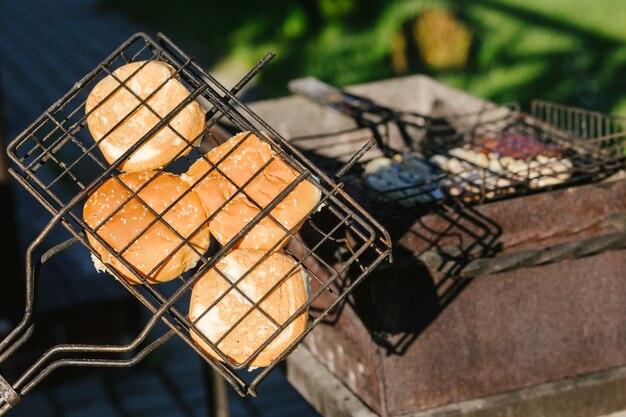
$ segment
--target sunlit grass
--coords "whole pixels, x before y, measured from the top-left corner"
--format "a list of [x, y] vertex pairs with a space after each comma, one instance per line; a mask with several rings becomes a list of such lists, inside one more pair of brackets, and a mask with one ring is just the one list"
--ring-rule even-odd
[[623, 0], [502, 0], [492, 0], [492, 4], [501, 4], [510, 5], [522, 10], [556, 19], [573, 28], [592, 32], [600, 36], [626, 41], [626, 27], [624, 23], [626, 16], [626, 6]]
[[[393, 39], [414, 21], [424, 7], [451, 7], [472, 33], [472, 53], [465, 69], [451, 71], [435, 70], [420, 62], [415, 51], [407, 51], [408, 73], [423, 73], [487, 99], [500, 102], [515, 100], [526, 106], [534, 97], [611, 112], [626, 112], [626, 11], [624, 0], [481, 0], [463, 1], [441, 0], [416, 1], [402, 0], [389, 1], [323, 0], [296, 2], [283, 0], [263, 3], [241, 0], [228, 7], [216, 7], [199, 0], [186, 2], [184, 7], [172, 7], [163, 0], [138, 0], [131, 2], [104, 0], [104, 6], [123, 10], [130, 16], [166, 33], [184, 47], [189, 46], [202, 62], [230, 83], [234, 83], [269, 50], [274, 50], [278, 56], [259, 76], [254, 92], [256, 99], [288, 94], [286, 86], [289, 79], [311, 75], [340, 86], [403, 75], [393, 69], [391, 55]], [[407, 37], [407, 49], [415, 44]]]

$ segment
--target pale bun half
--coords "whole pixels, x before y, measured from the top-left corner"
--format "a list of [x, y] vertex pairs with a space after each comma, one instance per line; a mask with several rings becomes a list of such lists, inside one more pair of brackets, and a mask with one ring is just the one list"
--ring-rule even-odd
[[[237, 281], [261, 259], [268, 252], [255, 250], [238, 249], [229, 253], [197, 281], [192, 289], [189, 314], [190, 323], [195, 324], [190, 331], [191, 338], [210, 356], [221, 361], [220, 357], [203, 339], [199, 333], [213, 343], [217, 342], [228, 330], [232, 329], [216, 347], [235, 364], [244, 363], [265, 342], [271, 338], [278, 329], [259, 309], [255, 307], [246, 317], [246, 313], [254, 306], [241, 293], [256, 303], [269, 292], [269, 294], [258, 306], [270, 317], [281, 326], [308, 301], [308, 277], [303, 268], [287, 255], [273, 252], [257, 266], [234, 288], [230, 289], [231, 284]], [[307, 314], [304, 310], [262, 350], [248, 365], [254, 367], [268, 367], [299, 336], [305, 331], [307, 323]], [[271, 288], [282, 280], [281, 284], [270, 293]], [[223, 298], [212, 307], [213, 303], [224, 294]], [[245, 316], [243, 320], [235, 326], [238, 321]]]
[[[252, 133], [242, 132], [215, 148], [205, 155], [207, 160], [217, 165], [219, 172], [214, 168], [211, 172], [212, 165], [202, 157], [190, 167], [185, 178], [192, 185], [209, 172], [195, 187], [209, 216], [216, 213], [210, 224], [211, 233], [223, 245], [235, 237], [262, 209], [266, 207], [284, 190], [297, 179], [300, 174], [275, 153], [268, 144]], [[319, 203], [321, 196], [320, 190], [308, 180], [303, 180], [270, 211], [271, 217], [266, 216], [238, 241], [234, 247], [265, 250], [277, 250], [285, 246], [289, 241], [288, 230], [294, 228], [293, 234], [299, 229], [301, 220]], [[231, 196], [251, 178], [253, 179], [222, 209], [215, 213]], [[238, 144], [236, 149], [221, 162], [219, 160]], [[258, 174], [256, 173], [270, 160], [272, 161]]]
[[[103, 183], [87, 200], [83, 209], [83, 218], [88, 226], [94, 231], [116, 208], [121, 208], [96, 231], [97, 235], [110, 245], [115, 253], [120, 254], [136, 271], [139, 275], [150, 283], [155, 283], [167, 281], [194, 267], [202, 254], [207, 251], [210, 240], [210, 233], [206, 224], [206, 214], [199, 198], [192, 189], [172, 206], [174, 202], [188, 189], [188, 184], [177, 175], [165, 172], [147, 171], [143, 172], [122, 174]], [[111, 266], [132, 284], [142, 282], [88, 231], [87, 237], [91, 247], [103, 258], [101, 263], [94, 257], [97, 270], [107, 269], [102, 262]], [[128, 202], [124, 203], [132, 194], [124, 185], [135, 192], [148, 181], [147, 186]], [[156, 217], [148, 207], [156, 213], [163, 214], [162, 218], [150, 226]], [[189, 242], [176, 249], [183, 241], [168, 225]], [[147, 276], [162, 260], [167, 260], [155, 272]], [[133, 242], [122, 254], [121, 251], [132, 241]]]
[[[113, 76], [108, 75], [96, 84], [88, 96], [85, 107], [88, 128], [107, 161], [112, 164], [125, 152], [138, 141], [163, 118], [171, 112], [191, 94], [177, 78], [170, 78], [175, 71], [171, 65], [160, 61], [141, 61], [124, 65], [111, 72], [115, 77], [124, 83], [126, 87], [122, 86]], [[205, 112], [197, 101], [193, 100], [168, 121], [169, 126], [165, 125], [153, 135], [118, 167], [123, 171], [136, 171], [156, 169], [166, 165], [178, 156], [188, 153], [190, 149], [188, 143], [197, 143], [205, 126]], [[158, 89], [156, 93], [146, 101], [148, 105], [158, 116], [144, 105], [133, 111], [140, 103], [139, 97], [143, 100]], [[118, 87], [121, 87], [108, 98], [106, 97]], [[118, 123], [127, 117], [125, 121], [116, 127]]]

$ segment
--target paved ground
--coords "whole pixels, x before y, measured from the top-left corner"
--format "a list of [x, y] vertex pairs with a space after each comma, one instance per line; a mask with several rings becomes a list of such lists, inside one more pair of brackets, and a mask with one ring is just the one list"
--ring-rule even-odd
[[[22, 403], [8, 413], [7, 417], [206, 417], [208, 412], [200, 361], [185, 344], [178, 339], [173, 339], [136, 368], [120, 370], [103, 370], [87, 371], [80, 377], [52, 385], [42, 385], [26, 396]], [[240, 398], [229, 389], [229, 405], [231, 417], [285, 417], [290, 416], [313, 417], [318, 415], [287, 382], [280, 371], [275, 371], [259, 386], [259, 398]]]
[[[4, 120], [8, 139], [14, 138], [79, 79], [134, 32], [147, 30], [117, 14], [100, 12], [97, 0], [24, 0], [20, 1], [0, 0], [0, 78], [5, 96]], [[207, 416], [207, 410], [201, 361], [181, 340], [172, 340], [148, 358], [141, 366], [127, 370], [102, 370], [90, 371], [60, 383], [42, 385], [25, 397], [22, 403], [7, 415], [14, 417], [115, 417], [179, 417]], [[128, 298], [126, 292], [120, 285], [96, 275], [84, 248], [75, 248], [64, 257], [62, 263], [52, 263], [45, 279], [41, 280], [39, 306], [42, 311], [58, 312], [76, 305]], [[280, 371], [275, 371], [259, 386], [259, 399], [240, 399], [230, 390], [229, 404], [232, 417], [265, 416], [318, 416], [315, 412], [286, 381]], [[37, 235], [49, 218], [27, 193], [15, 186], [21, 249]]]

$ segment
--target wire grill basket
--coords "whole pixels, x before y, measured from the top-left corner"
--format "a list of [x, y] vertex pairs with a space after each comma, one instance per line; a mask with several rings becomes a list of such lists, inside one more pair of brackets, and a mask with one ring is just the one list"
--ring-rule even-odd
[[[25, 343], [34, 330], [35, 286], [39, 267], [52, 257], [61, 256], [64, 250], [77, 243], [85, 245], [97, 259], [102, 259], [90, 246], [87, 236], [91, 235], [133, 273], [140, 284], [132, 285], [115, 268], [111, 272], [124, 287], [152, 313], [150, 319], [139, 335], [127, 345], [61, 345], [53, 347], [12, 382], [0, 376], [0, 391], [4, 400], [1, 411], [6, 411], [54, 369], [64, 366], [131, 366], [175, 335], [183, 339], [206, 361], [227, 380], [240, 395], [255, 394], [256, 387], [267, 374], [298, 345], [301, 340], [336, 307], [367, 274], [390, 255], [390, 240], [387, 232], [331, 179], [234, 96], [272, 57], [266, 57], [230, 91], [223, 86], [162, 34], [155, 39], [139, 32], [130, 38], [88, 74], [9, 145], [8, 153], [15, 165], [10, 174], [50, 212], [51, 221], [27, 249], [26, 312], [21, 322], [0, 344], [0, 362], [5, 360]], [[189, 143], [179, 159], [158, 170], [182, 174], [194, 162], [205, 157], [206, 151], [222, 143], [220, 126], [227, 125], [235, 132], [251, 132], [269, 144], [274, 152], [273, 160], [279, 158], [297, 172], [297, 177], [266, 206], [257, 205], [258, 214], [229, 241], [222, 245], [213, 243], [207, 253], [201, 253], [180, 233], [179, 247], [188, 246], [201, 258], [196, 267], [166, 285], [151, 283], [129, 263], [121, 251], [117, 251], [83, 220], [82, 211], [86, 200], [104, 182], [111, 179], [126, 187], [120, 179], [120, 164], [161, 127], [170, 127], [171, 118], [193, 100], [197, 100], [206, 111], [206, 127], [197, 139]], [[198, 322], [189, 320], [186, 310], [193, 286], [204, 273], [213, 269], [235, 246], [241, 237], [266, 218], [274, 220], [272, 210], [297, 186], [305, 180], [319, 190], [322, 198], [299, 223], [290, 228], [281, 226], [288, 244], [282, 251], [296, 262], [294, 268], [304, 268], [311, 285], [307, 300], [285, 322], [277, 322], [264, 311], [261, 304], [288, 276], [281, 277], [270, 290], [256, 299], [248, 299], [250, 307], [246, 315], [256, 312], [264, 315], [276, 329], [245, 361], [236, 362], [219, 349], [219, 340], [210, 340], [200, 333], [203, 340], [221, 359], [212, 358], [191, 339], [190, 334]], [[88, 94], [99, 81], [125, 63], [163, 61], [176, 68], [175, 75], [189, 90], [189, 96], [167, 115], [159, 118], [156, 125], [111, 165], [105, 161], [87, 127], [85, 105]], [[247, 371], [254, 358], [302, 313], [309, 315], [306, 327], [270, 365], [252, 374]], [[72, 238], [58, 245], [49, 244], [50, 231], [60, 225], [72, 234]], [[238, 286], [244, 276], [228, 284], [228, 291], [247, 298]], [[245, 195], [249, 181], [261, 174], [266, 163], [246, 184], [237, 187], [236, 194]], [[151, 180], [137, 190], [128, 189], [128, 200], [140, 199], [140, 192]], [[165, 214], [153, 212], [155, 222], [167, 223], [164, 219]], [[221, 336], [220, 341], [244, 319], [245, 315]], [[257, 263], [270, 256], [272, 251], [268, 249]], [[137, 98], [141, 106], [149, 107], [147, 100]], [[119, 87], [129, 90], [123, 81]], [[219, 163], [211, 168], [219, 172]], [[143, 231], [136, 234], [138, 240]]]
[[[516, 104], [504, 105], [486, 104], [481, 110], [462, 114], [448, 111], [444, 102], [436, 102], [431, 115], [380, 106], [372, 99], [348, 93], [335, 91], [328, 101], [303, 88], [300, 92], [353, 118], [357, 126], [339, 131], [291, 138], [291, 143], [299, 147], [312, 160], [329, 171], [335, 169], [339, 160], [349, 160], [354, 149], [367, 150], [358, 163], [342, 177], [346, 191], [387, 227], [398, 221], [411, 221], [420, 215], [447, 207], [463, 207], [600, 180], [624, 168], [626, 133], [623, 118], [537, 100], [533, 102], [531, 114], [523, 113]], [[506, 145], [514, 157], [497, 153]], [[515, 149], [517, 143], [522, 143], [521, 149]], [[338, 142], [344, 146], [332, 146]]]

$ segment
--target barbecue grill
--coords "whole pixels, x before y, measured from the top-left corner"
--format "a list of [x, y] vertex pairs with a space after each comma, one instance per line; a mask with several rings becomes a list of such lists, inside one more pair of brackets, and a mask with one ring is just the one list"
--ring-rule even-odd
[[[544, 414], [560, 413], [571, 400], [582, 410], [618, 411], [597, 403], [597, 385], [586, 391], [569, 391], [560, 384], [586, 374], [594, 379], [601, 371], [626, 365], [623, 347], [623, 320], [624, 266], [626, 262], [626, 184], [623, 173], [624, 118], [540, 101], [533, 102], [531, 114], [524, 114], [514, 105], [496, 105], [439, 83], [427, 76], [410, 76], [361, 85], [331, 94], [329, 101], [315, 91], [297, 91], [313, 97], [323, 107], [299, 95], [255, 103], [252, 109], [268, 121], [290, 120], [279, 125], [280, 132], [320, 166], [332, 173], [368, 141], [373, 144], [356, 166], [341, 177], [346, 189], [385, 225], [394, 243], [394, 264], [376, 269], [355, 291], [331, 326], [322, 325], [305, 341], [306, 353], [288, 360], [288, 380], [319, 410], [335, 415], [352, 415], [358, 412], [387, 416], [446, 414], [486, 408], [484, 412], [527, 416], [529, 407], [545, 410]], [[517, 134], [530, 133], [544, 143], [558, 146], [577, 164], [566, 182], [535, 187], [525, 176], [516, 188], [505, 187], [501, 196], [486, 189], [464, 195], [439, 194], [439, 198], [392, 207], [393, 198], [377, 200], [382, 196], [367, 189], [364, 173], [371, 160], [409, 154], [428, 162], [430, 148], [442, 151], [477, 144], [485, 132], [506, 132], [507, 128]], [[324, 388], [308, 374], [321, 375], [316, 366], [327, 368], [334, 377], [324, 384], [343, 383], [363, 405], [358, 408], [342, 394]], [[415, 114], [425, 116], [404, 130], [411, 134], [408, 146], [396, 121], [415, 120]], [[462, 185], [465, 179], [444, 171], [438, 186], [443, 192], [451, 179]], [[529, 405], [526, 388], [537, 386], [537, 400]], [[288, 117], [297, 112], [299, 119]]]
[[[238, 99], [235, 94], [273, 57], [268, 55], [229, 91], [164, 35], [159, 33], [155, 40], [142, 32], [132, 36], [98, 65], [8, 146], [8, 153], [15, 166], [9, 173], [50, 212], [50, 221], [28, 248], [26, 256], [26, 308], [22, 320], [0, 344], [0, 363], [6, 361], [23, 346], [35, 331], [36, 290], [38, 273], [51, 258], [62, 257], [67, 249], [81, 243], [98, 259], [102, 260], [89, 244], [86, 236], [92, 235], [127, 268], [134, 273], [141, 285], [132, 285], [112, 267], [108, 270], [152, 315], [138, 336], [126, 345], [106, 345], [70, 344], [53, 346], [11, 381], [0, 375], [1, 413], [6, 412], [55, 369], [68, 366], [87, 367], [125, 367], [135, 365], [148, 354], [175, 336], [182, 338], [241, 395], [256, 395], [256, 387], [270, 371], [295, 348], [306, 335], [338, 306], [363, 278], [390, 255], [390, 239], [384, 228], [342, 190], [342, 184], [335, 182]], [[235, 132], [248, 131], [265, 140], [280, 158], [298, 173], [298, 177], [265, 207], [258, 206], [260, 213], [225, 245], [212, 245], [208, 253], [198, 253], [200, 260], [197, 267], [168, 284], [160, 286], [147, 281], [114, 249], [82, 220], [82, 208], [89, 195], [104, 182], [118, 177], [120, 164], [161, 127], [168, 126], [172, 117], [192, 100], [198, 100], [206, 112], [206, 126], [197, 145], [195, 140], [180, 154], [189, 153], [160, 170], [179, 173], [226, 139], [219, 134], [225, 124]], [[273, 323], [277, 330], [244, 363], [236, 363], [217, 347], [218, 343], [200, 335], [222, 360], [211, 358], [193, 342], [189, 333], [195, 327], [186, 314], [191, 288], [200, 277], [227, 255], [241, 237], [265, 218], [272, 218], [271, 210], [300, 183], [307, 180], [321, 192], [321, 200], [300, 223], [289, 230], [282, 227], [290, 243], [283, 251], [306, 270], [311, 282], [311, 291], [306, 302], [284, 323]], [[176, 69], [175, 75], [188, 89], [191, 94], [170, 113], [162, 117], [148, 107], [147, 100], [137, 99], [159, 118], [157, 125], [111, 165], [105, 162], [87, 129], [84, 109], [87, 96], [97, 82], [122, 65], [132, 62], [166, 61]], [[254, 373], [247, 372], [251, 361], [297, 317], [303, 313], [310, 315], [306, 328], [272, 364]], [[263, 312], [260, 303], [288, 277], [284, 277], [257, 301], [250, 300], [250, 310]], [[50, 238], [51, 231], [60, 228], [69, 233], [69, 239], [58, 244]], [[118, 180], [131, 194], [127, 201], [136, 198], [145, 185], [135, 192]], [[229, 290], [247, 296], [236, 287], [243, 277], [230, 285]], [[351, 158], [343, 169], [348, 171], [358, 158]], [[180, 245], [194, 246], [181, 235]], [[236, 191], [244, 195], [248, 182]], [[162, 221], [163, 213], [155, 214], [155, 221]], [[225, 337], [245, 316], [225, 332]], [[124, 82], [118, 87], [131, 91]], [[268, 250], [257, 264], [272, 253]]]

